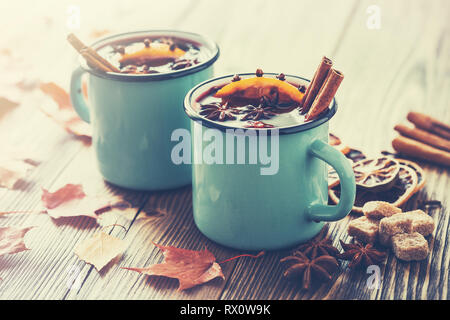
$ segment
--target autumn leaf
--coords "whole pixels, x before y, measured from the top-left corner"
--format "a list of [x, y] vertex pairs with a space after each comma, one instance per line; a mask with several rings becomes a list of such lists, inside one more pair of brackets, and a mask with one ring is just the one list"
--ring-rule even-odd
[[40, 84], [40, 90], [53, 99], [53, 101], [57, 104], [57, 108], [53, 108], [49, 105], [45, 105], [41, 106], [41, 110], [48, 116], [54, 120], [70, 133], [90, 143], [91, 137], [91, 129], [89, 125], [81, 120], [72, 107], [69, 94], [64, 89], [52, 82]]
[[11, 159], [0, 159], [0, 187], [5, 187], [13, 190], [15, 184], [20, 180], [27, 174], [30, 169], [34, 167], [33, 165], [27, 162], [21, 160]]
[[87, 263], [91, 264], [98, 270], [96, 271], [101, 271], [109, 262], [120, 255], [125, 251], [126, 247], [126, 242], [103, 232], [99, 232], [91, 238], [83, 241], [76, 246], [74, 252], [79, 258]]
[[130, 205], [126, 202], [118, 197], [110, 197], [91, 195], [86, 195], [81, 184], [67, 184], [53, 193], [43, 188], [43, 192], [41, 200], [47, 212], [52, 218], [57, 219], [66, 217], [85, 216], [96, 219], [99, 217], [97, 215], [113, 208]]
[[178, 290], [184, 290], [207, 282], [218, 277], [225, 279], [220, 266], [216, 261], [214, 255], [205, 248], [203, 251], [196, 251], [178, 248], [170, 246], [163, 246], [155, 244], [161, 251], [162, 249], [165, 258], [164, 262], [160, 264], [156, 264], [146, 268], [123, 268], [126, 269], [149, 275], [163, 276], [171, 278], [175, 278], [179, 280], [179, 286]]
[[7, 254], [14, 254], [22, 251], [29, 250], [26, 246], [24, 242], [24, 237], [26, 233], [34, 227], [18, 228], [20, 227], [0, 227], [0, 256]]
[[1, 97], [0, 95], [0, 119], [5, 115], [11, 111], [17, 106], [20, 104], [16, 102], [9, 99], [5, 97]]

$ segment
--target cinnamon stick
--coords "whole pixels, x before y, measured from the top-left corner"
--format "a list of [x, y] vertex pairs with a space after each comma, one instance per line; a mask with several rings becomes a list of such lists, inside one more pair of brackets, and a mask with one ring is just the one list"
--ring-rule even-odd
[[433, 133], [442, 137], [450, 140], [450, 126], [442, 122], [427, 115], [421, 113], [415, 112], [408, 112], [407, 119], [411, 122], [417, 127]]
[[83, 49], [83, 50], [80, 51], [80, 53], [87, 62], [90, 67], [98, 69], [105, 72], [111, 72], [111, 70], [104, 65], [87, 51]]
[[419, 141], [424, 142], [424, 143], [438, 148], [450, 152], [450, 140], [445, 139], [431, 133], [427, 131], [417, 128], [411, 128], [405, 125], [399, 124], [393, 128], [402, 135], [408, 137], [412, 138]]
[[326, 110], [331, 102], [337, 91], [344, 77], [344, 75], [339, 71], [334, 69], [330, 69], [323, 85], [322, 86], [305, 118], [306, 121], [310, 120], [321, 114], [325, 110]]
[[87, 46], [72, 33], [67, 36], [67, 39], [72, 46], [83, 56], [90, 65], [99, 69], [106, 72], [115, 72], [120, 73], [120, 70], [114, 66], [108, 61], [101, 56], [92, 48]]
[[306, 114], [309, 110], [315, 99], [319, 91], [323, 85], [330, 69], [331, 69], [332, 65], [332, 61], [328, 58], [324, 56], [321, 61], [309, 86], [308, 87], [302, 100], [300, 103], [300, 107], [302, 112], [302, 114]]
[[418, 141], [401, 136], [399, 136], [392, 141], [392, 145], [395, 150], [399, 153], [409, 156], [430, 161], [435, 163], [444, 165], [450, 167], [450, 152], [438, 149]]

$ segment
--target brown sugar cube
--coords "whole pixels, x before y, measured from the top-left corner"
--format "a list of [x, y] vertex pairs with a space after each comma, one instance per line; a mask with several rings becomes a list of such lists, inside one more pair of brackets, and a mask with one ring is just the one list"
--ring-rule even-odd
[[398, 259], [409, 261], [415, 260], [416, 261], [423, 260], [428, 256], [429, 252], [428, 242], [426, 240], [421, 234], [417, 232], [411, 233], [400, 233], [392, 236], [392, 246], [394, 253]]
[[400, 208], [396, 207], [391, 204], [387, 202], [381, 201], [370, 201], [366, 203], [365, 203], [362, 209], [364, 215], [371, 219], [381, 219], [385, 217], [388, 217], [401, 212], [402, 211]]
[[349, 223], [348, 230], [348, 234], [354, 237], [363, 242], [368, 243], [373, 243], [377, 240], [378, 234], [379, 225], [379, 221], [370, 219], [365, 216], [362, 216], [353, 220]]
[[390, 246], [391, 244], [391, 235], [386, 234], [384, 233], [380, 233], [379, 231], [378, 237], [378, 241], [381, 245], [386, 246]]
[[392, 236], [399, 233], [409, 233], [413, 232], [412, 225], [412, 218], [405, 214], [397, 214], [390, 217], [387, 217], [380, 220], [379, 229], [380, 234], [383, 234], [387, 236]]
[[403, 213], [406, 214], [411, 217], [412, 221], [412, 223], [413, 231], [422, 234], [423, 236], [427, 236], [433, 233], [435, 226], [434, 219], [423, 211], [421, 210], [416, 210], [407, 212]]

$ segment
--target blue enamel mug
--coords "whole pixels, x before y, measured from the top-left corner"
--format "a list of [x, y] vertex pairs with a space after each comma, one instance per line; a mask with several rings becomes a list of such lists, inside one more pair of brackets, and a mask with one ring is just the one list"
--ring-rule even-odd
[[[213, 241], [232, 248], [248, 250], [273, 250], [293, 246], [311, 239], [321, 230], [325, 221], [334, 221], [344, 218], [351, 210], [354, 202], [356, 189], [354, 174], [350, 163], [343, 154], [328, 144], [329, 128], [329, 121], [337, 111], [337, 103], [334, 99], [328, 110], [318, 119], [278, 129], [252, 128], [237, 130], [226, 122], [211, 121], [200, 116], [198, 105], [199, 96], [209, 88], [229, 81], [232, 76], [225, 76], [206, 81], [193, 88], [186, 96], [184, 106], [187, 114], [191, 120], [192, 158], [193, 208], [194, 221], [201, 232]], [[336, 205], [328, 205], [328, 164], [338, 172], [341, 183], [341, 193], [340, 202]], [[286, 76], [286, 81], [297, 83], [308, 80], [295, 76]], [[212, 141], [221, 141], [213, 152], [211, 152]], [[268, 159], [260, 155], [271, 153], [270, 166]], [[248, 74], [240, 74], [241, 78], [255, 76]], [[254, 156], [256, 149], [260, 157]], [[239, 138], [246, 143], [239, 144]], [[271, 151], [265, 153], [260, 150]]]
[[[132, 38], [159, 37], [174, 37], [200, 44], [203, 58], [200, 63], [187, 68], [166, 73], [142, 74], [104, 73], [91, 68], [81, 58], [79, 67], [72, 73], [70, 91], [71, 102], [79, 116], [92, 125], [92, 139], [99, 169], [105, 180], [121, 187], [142, 190], [158, 190], [179, 187], [191, 183], [191, 166], [187, 164], [174, 164], [171, 159], [171, 151], [175, 142], [170, 139], [172, 132], [178, 128], [189, 128], [189, 123], [180, 108], [186, 93], [195, 85], [213, 76], [213, 64], [218, 59], [219, 51], [218, 45], [206, 38], [197, 34], [177, 31], [141, 31], [121, 34], [103, 38], [90, 46], [96, 50], [110, 43], [115, 43]], [[81, 93], [82, 78], [87, 73], [88, 102]]]

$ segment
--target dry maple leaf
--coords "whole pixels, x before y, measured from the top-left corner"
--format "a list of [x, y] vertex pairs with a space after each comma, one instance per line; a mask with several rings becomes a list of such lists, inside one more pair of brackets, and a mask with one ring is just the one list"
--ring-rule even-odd
[[179, 280], [179, 286], [178, 290], [184, 290], [207, 282], [217, 277], [225, 278], [221, 268], [213, 254], [206, 249], [200, 251], [196, 251], [178, 248], [170, 246], [163, 246], [155, 244], [159, 249], [163, 251], [165, 259], [163, 263], [153, 265], [147, 268], [123, 268], [126, 269], [149, 275], [163, 276], [171, 278], [175, 278]]
[[34, 227], [18, 228], [20, 227], [0, 227], [0, 256], [7, 254], [12, 254], [27, 250], [30, 250], [26, 246], [24, 242], [24, 237], [26, 233]]
[[89, 125], [81, 120], [72, 107], [69, 94], [62, 88], [52, 82], [47, 83], [42, 83], [40, 86], [41, 91], [51, 97], [57, 105], [57, 110], [47, 105], [41, 106], [41, 110], [48, 116], [64, 127], [66, 131], [79, 137], [90, 143], [91, 137], [91, 129]]
[[30, 169], [34, 167], [33, 165], [24, 161], [20, 160], [10, 159], [5, 160], [0, 160], [0, 187], [4, 187], [12, 189], [16, 183], [24, 177]]
[[78, 244], [74, 250], [74, 252], [79, 258], [87, 263], [91, 264], [98, 270], [96, 271], [101, 271], [109, 262], [123, 253], [127, 247], [126, 242], [103, 232], [99, 232], [91, 238], [85, 240]]
[[96, 219], [99, 217], [96, 215], [102, 213], [112, 208], [122, 206], [125, 204], [129, 205], [127, 202], [117, 197], [110, 197], [86, 195], [83, 190], [82, 185], [78, 184], [67, 184], [53, 193], [43, 188], [42, 201], [44, 206], [48, 214], [55, 219], [67, 217], [84, 216]]

